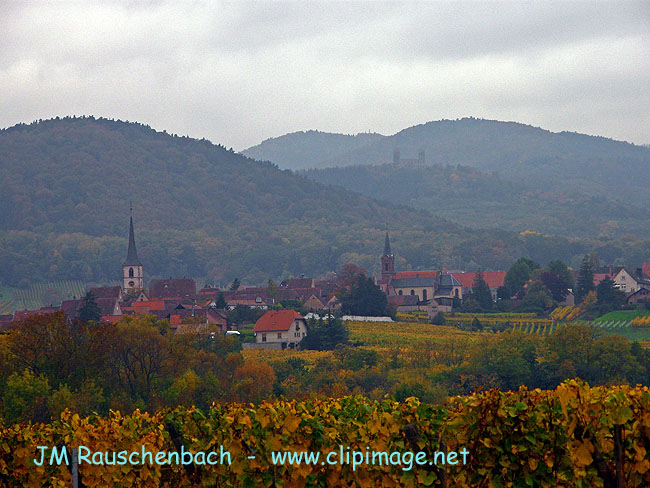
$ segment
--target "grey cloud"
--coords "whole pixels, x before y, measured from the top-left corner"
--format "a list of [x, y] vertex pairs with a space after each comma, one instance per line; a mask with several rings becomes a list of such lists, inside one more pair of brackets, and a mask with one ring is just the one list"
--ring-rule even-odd
[[470, 115], [520, 121], [554, 130], [575, 130], [643, 143], [650, 141], [647, 129], [650, 125], [650, 14], [646, 2], [585, 3], [343, 2], [261, 2], [179, 3], [175, 2], [73, 3], [7, 3], [0, 4], [0, 126], [65, 114], [90, 114], [141, 121], [157, 128], [198, 137], [242, 149], [270, 136], [311, 128], [349, 133], [369, 130], [390, 133], [424, 121]]

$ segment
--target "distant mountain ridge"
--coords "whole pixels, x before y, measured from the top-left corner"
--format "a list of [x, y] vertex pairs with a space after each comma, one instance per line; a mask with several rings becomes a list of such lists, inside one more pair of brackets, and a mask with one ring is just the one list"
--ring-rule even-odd
[[311, 130], [307, 131], [300, 131], [273, 138], [268, 139], [257, 145], [240, 152], [245, 156], [262, 161], [268, 160], [284, 169], [300, 169], [305, 168], [305, 164], [317, 164], [320, 160], [335, 158], [353, 150], [378, 141], [386, 136], [375, 133], [361, 133], [354, 135], [347, 135]]
[[[530, 228], [540, 231], [575, 236], [615, 235], [624, 231], [643, 236], [650, 235], [647, 214], [650, 201], [650, 148], [605, 138], [569, 132], [556, 133], [521, 123], [466, 118], [430, 122], [407, 128], [391, 136], [385, 136], [350, 150], [346, 147], [331, 149], [335, 156], [317, 159], [315, 151], [310, 159], [302, 158], [302, 167], [309, 177], [328, 184], [336, 184], [373, 197], [428, 210], [465, 225], [520, 230]], [[266, 149], [270, 143], [281, 144], [282, 138], [256, 146], [256, 154], [273, 162], [273, 157]], [[298, 133], [285, 151], [290, 154], [293, 147], [300, 146], [303, 155], [308, 152], [306, 140], [296, 141]], [[441, 168], [465, 167], [455, 175], [456, 181], [448, 181], [450, 172]], [[283, 155], [297, 168], [299, 154]], [[490, 209], [490, 217], [480, 217], [481, 209]], [[398, 164], [394, 164], [394, 151], [399, 151]], [[477, 173], [467, 178], [470, 167]], [[478, 182], [481, 191], [471, 189]], [[488, 189], [487, 181], [495, 186]], [[425, 156], [418, 162], [420, 152]], [[435, 183], [432, 178], [443, 178]]]
[[[471, 166], [485, 172], [496, 172], [505, 179], [516, 179], [536, 184], [553, 185], [567, 191], [579, 190], [588, 195], [606, 195], [613, 199], [619, 198], [623, 186], [627, 195], [634, 194], [635, 203], [642, 205], [650, 204], [650, 192], [645, 191], [650, 185], [650, 149], [628, 143], [600, 137], [568, 132], [556, 133], [519, 123], [466, 118], [458, 120], [443, 120], [417, 125], [332, 157], [318, 158], [318, 151], [309, 160], [303, 159], [302, 169], [386, 164], [393, 161], [393, 151], [397, 149], [408, 158], [413, 158], [421, 150], [425, 152], [426, 164], [456, 165]], [[256, 148], [256, 155], [281, 165], [281, 161], [276, 161], [264, 150], [272, 141]]]

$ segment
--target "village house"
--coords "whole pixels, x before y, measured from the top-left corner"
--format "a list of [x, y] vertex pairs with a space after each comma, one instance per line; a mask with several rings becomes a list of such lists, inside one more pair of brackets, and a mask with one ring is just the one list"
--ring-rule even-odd
[[300, 342], [307, 334], [307, 330], [306, 321], [303, 316], [293, 310], [272, 310], [266, 312], [256, 323], [253, 330], [255, 334], [257, 347], [276, 349], [296, 348]]
[[621, 267], [616, 273], [613, 278], [614, 283], [619, 289], [628, 293], [633, 293], [644, 287], [650, 287], [650, 278], [646, 276], [643, 276], [642, 268], [637, 270], [635, 272], [626, 267]]
[[636, 291], [628, 295], [627, 300], [627, 304], [632, 304], [637, 305], [650, 302], [650, 288], [641, 287]]

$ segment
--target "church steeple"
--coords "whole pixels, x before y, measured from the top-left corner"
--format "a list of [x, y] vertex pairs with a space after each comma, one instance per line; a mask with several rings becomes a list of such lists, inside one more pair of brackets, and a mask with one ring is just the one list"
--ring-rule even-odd
[[128, 246], [127, 257], [123, 265], [123, 288], [125, 293], [133, 295], [144, 288], [143, 279], [143, 266], [138, 257], [135, 241], [133, 220], [131, 207], [130, 225], [129, 230], [129, 242]]
[[385, 236], [384, 250], [383, 254], [381, 258], [381, 284], [388, 284], [391, 280], [395, 272], [394, 263], [395, 259], [391, 249], [389, 236], [388, 229]]
[[130, 221], [129, 238], [129, 242], [127, 256], [126, 260], [123, 265], [143, 266], [142, 265], [138, 258], [135, 241], [134, 232], [133, 219], [131, 214]]
[[386, 231], [384, 248], [384, 252], [383, 256], [392, 256], [392, 254], [390, 244], [389, 235], [388, 231]]

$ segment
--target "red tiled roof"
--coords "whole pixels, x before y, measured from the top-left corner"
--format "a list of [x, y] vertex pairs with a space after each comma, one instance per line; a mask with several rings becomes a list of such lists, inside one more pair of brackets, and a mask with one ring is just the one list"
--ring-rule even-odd
[[110, 297], [106, 298], [100, 298], [94, 299], [99, 308], [102, 315], [112, 315], [116, 309], [117, 297]]
[[291, 289], [298, 288], [312, 288], [315, 281], [311, 278], [294, 278], [287, 280], [287, 288]]
[[63, 310], [69, 319], [73, 319], [77, 317], [79, 310], [83, 305], [83, 299], [77, 299], [75, 300], [67, 300], [62, 302], [60, 309]]
[[[498, 271], [496, 272], [483, 272], [483, 278], [489, 288], [497, 288], [504, 285], [506, 271]], [[477, 273], [451, 273], [461, 284], [464, 289], [472, 289]]]
[[198, 297], [217, 297], [221, 291], [217, 288], [202, 288], [197, 294]]
[[593, 282], [595, 287], [596, 286], [603, 280], [607, 277], [608, 277], [613, 280], [614, 276], [613, 275], [606, 273], [594, 273], [593, 278]]
[[150, 290], [149, 297], [154, 298], [185, 297], [194, 298], [196, 295], [196, 285], [193, 279], [189, 278], [184, 278], [180, 279], [158, 279], [150, 281]]
[[254, 332], [267, 331], [285, 331], [289, 329], [295, 319], [303, 319], [302, 315], [294, 310], [273, 310], [265, 313], [256, 323], [254, 327]]
[[143, 310], [151, 311], [164, 310], [165, 308], [165, 301], [161, 300], [148, 300], [150, 301], [134, 302], [130, 308], [138, 313], [142, 313]]
[[396, 272], [393, 276], [393, 279], [420, 278], [434, 278], [438, 276], [438, 271], [404, 271], [400, 272]]

